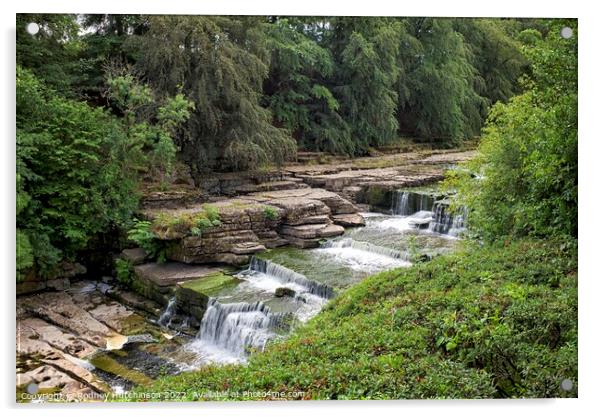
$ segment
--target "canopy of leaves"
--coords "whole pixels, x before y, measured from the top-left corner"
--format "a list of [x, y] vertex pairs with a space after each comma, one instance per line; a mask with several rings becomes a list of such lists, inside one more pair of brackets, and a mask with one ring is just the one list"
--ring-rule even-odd
[[[16, 93], [17, 127], [17, 269], [21, 271], [33, 266], [42, 274], [50, 272], [59, 260], [73, 258], [79, 250], [84, 249], [91, 238], [116, 226], [127, 224], [137, 206], [136, 186], [141, 172], [167, 173], [175, 159], [175, 148], [171, 139], [174, 129], [188, 117], [191, 104], [180, 95], [170, 99], [158, 111], [156, 125], [144, 120], [126, 122], [116, 118], [100, 108], [92, 108], [85, 103], [62, 97], [43, 85], [30, 71], [17, 67]], [[108, 81], [113, 88], [112, 96], [122, 106], [126, 115], [136, 106], [151, 100], [152, 94], [148, 87], [138, 86], [131, 77], [119, 77]]]
[[[471, 208], [470, 224], [486, 238], [492, 240], [499, 236], [532, 234], [541, 236], [552, 234], [577, 235], [577, 35], [575, 29], [573, 38], [563, 39], [560, 35], [560, 28], [564, 25], [576, 26], [573, 21], [565, 22], [555, 22], [544, 39], [530, 36], [534, 43], [524, 47], [524, 52], [531, 62], [531, 75], [522, 80], [526, 92], [513, 98], [506, 104], [498, 103], [492, 109], [479, 150], [480, 157], [468, 165], [468, 171], [457, 171], [450, 181], [460, 189], [460, 196], [465, 204]], [[467, 172], [477, 172], [476, 177], [471, 177]]]
[[149, 29], [143, 37], [132, 37], [129, 47], [144, 52], [136, 64], [145, 77], [156, 90], [171, 94], [181, 91], [195, 103], [195, 110], [179, 140], [185, 159], [198, 171], [209, 168], [252, 168], [270, 162], [277, 163], [282, 162], [294, 155], [295, 145], [288, 131], [273, 126], [271, 112], [260, 105], [263, 81], [268, 76], [268, 55], [259, 19], [245, 18], [190, 16], [154, 16], [149, 18]]
[[360, 18], [335, 18], [332, 33], [327, 41], [331, 48], [337, 64], [333, 90], [337, 99], [341, 104], [340, 113], [349, 126], [357, 149], [364, 151], [369, 147], [386, 144], [396, 136], [398, 125], [396, 118], [397, 94], [394, 87], [398, 76], [397, 64], [399, 49], [399, 40], [401, 28], [400, 22], [394, 19]]
[[477, 135], [487, 109], [485, 100], [474, 89], [477, 72], [471, 63], [468, 48], [461, 34], [453, 30], [453, 19], [418, 18], [406, 20], [407, 35], [404, 39], [401, 60], [401, 65], [404, 71], [400, 78], [398, 88], [400, 92], [399, 114], [402, 130], [414, 132], [420, 136], [445, 142], [452, 142]]

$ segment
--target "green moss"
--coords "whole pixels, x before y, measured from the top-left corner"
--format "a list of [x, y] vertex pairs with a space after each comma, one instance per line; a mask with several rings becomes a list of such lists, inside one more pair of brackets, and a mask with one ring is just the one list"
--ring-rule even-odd
[[142, 372], [132, 369], [126, 367], [105, 353], [101, 353], [93, 357], [90, 361], [92, 365], [101, 370], [128, 380], [137, 385], [146, 386], [151, 384], [153, 380]]
[[188, 281], [182, 284], [183, 287], [188, 288], [208, 296], [212, 296], [217, 292], [229, 287], [236, 286], [240, 281], [239, 279], [221, 272], [216, 272], [218, 273], [211, 274], [196, 280]]
[[166, 212], [161, 212], [156, 215], [152, 222], [152, 231], [160, 238], [165, 238], [175, 233], [181, 233], [199, 236], [206, 230], [210, 228], [220, 226], [221, 224], [219, 209], [211, 204], [204, 204], [200, 210], [192, 212], [188, 211]]
[[163, 340], [161, 329], [156, 326], [152, 324], [144, 317], [139, 314], [132, 314], [125, 318], [120, 321], [121, 329], [120, 333], [127, 336], [131, 335], [142, 334], [150, 334], [158, 340]]
[[[160, 392], [168, 390], [185, 391], [191, 400], [208, 391], [267, 391], [304, 392], [304, 398], [333, 399], [555, 397], [577, 397], [577, 256], [574, 242], [521, 240], [504, 245], [484, 246], [468, 245], [458, 253], [442, 256], [430, 262], [374, 275], [336, 297], [314, 318], [296, 330], [289, 338], [272, 343], [265, 352], [252, 355], [246, 366], [211, 366], [198, 371], [160, 379], [144, 391]], [[575, 383], [572, 391], [562, 391], [559, 383], [566, 378]]]

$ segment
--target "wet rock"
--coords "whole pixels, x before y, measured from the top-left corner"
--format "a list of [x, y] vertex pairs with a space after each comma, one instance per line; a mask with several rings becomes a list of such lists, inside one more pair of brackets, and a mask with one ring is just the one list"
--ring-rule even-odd
[[157, 343], [157, 340], [150, 334], [138, 334], [136, 335], [131, 335], [127, 337], [126, 346], [127, 344], [142, 343]]
[[116, 302], [110, 302], [112, 303], [101, 304], [93, 309], [89, 310], [89, 313], [97, 320], [118, 332], [122, 332], [123, 330], [122, 324], [124, 320], [134, 314], [134, 312], [128, 309], [123, 305]]
[[175, 293], [178, 311], [188, 316], [194, 317], [198, 323], [200, 323], [206, 310], [209, 297], [202, 293], [186, 287], [178, 286]]
[[162, 263], [149, 263], [137, 266], [133, 269], [137, 277], [162, 288], [171, 287], [175, 286], [178, 282], [182, 282], [195, 279], [221, 271], [220, 268], [196, 265], [191, 265], [174, 262]]
[[125, 305], [135, 309], [143, 311], [155, 316], [159, 315], [162, 309], [162, 305], [152, 300], [131, 291], [127, 291], [119, 288], [114, 288], [106, 292], [107, 296]]
[[275, 296], [278, 297], [294, 297], [297, 293], [292, 289], [285, 287], [280, 287], [275, 289]]
[[344, 233], [344, 228], [334, 224], [303, 224], [305, 225], [293, 226], [283, 226], [279, 229], [280, 233], [286, 237], [291, 237], [299, 239], [318, 239], [332, 237], [340, 235]]
[[45, 321], [61, 328], [68, 329], [78, 335], [89, 343], [96, 346], [104, 346], [104, 336], [111, 333], [111, 329], [101, 322], [96, 319], [87, 311], [83, 309], [81, 303], [76, 304], [71, 296], [65, 292], [58, 292], [54, 293], [44, 293], [26, 297], [18, 298], [17, 303], [33, 317], [37, 317]]
[[[176, 262], [169, 262], [164, 264], [154, 263], [148, 263], [134, 267], [134, 283], [133, 287], [138, 294], [155, 301], [162, 305], [167, 305], [168, 300], [173, 292], [176, 284], [197, 279], [222, 272], [222, 268], [200, 265], [192, 265]], [[244, 255], [239, 256], [247, 262], [248, 257]], [[235, 259], [224, 259], [224, 261], [235, 262]], [[235, 257], [240, 255], [228, 254]]]

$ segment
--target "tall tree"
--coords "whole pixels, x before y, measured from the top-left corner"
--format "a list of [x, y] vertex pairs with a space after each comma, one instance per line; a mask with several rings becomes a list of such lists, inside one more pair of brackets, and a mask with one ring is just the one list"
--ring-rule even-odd
[[338, 153], [354, 154], [356, 148], [347, 124], [338, 113], [340, 106], [327, 85], [334, 72], [334, 63], [330, 51], [306, 34], [306, 22], [302, 19], [283, 19], [275, 18], [275, 22], [264, 25], [271, 54], [269, 75], [264, 84], [265, 99], [274, 116], [276, 123], [290, 129], [298, 140], [298, 144], [303, 148]]
[[469, 51], [461, 34], [455, 31], [452, 19], [436, 18], [409, 18], [404, 22], [409, 37], [402, 38], [400, 64], [403, 69], [403, 75], [399, 78], [398, 88], [401, 98], [399, 105], [399, 117], [402, 130], [413, 132], [421, 137], [451, 142], [478, 134], [487, 109], [485, 100], [477, 94], [474, 88], [477, 72], [470, 61]]
[[269, 56], [266, 47], [265, 35], [261, 28], [262, 19], [249, 17], [189, 16], [151, 16], [149, 20], [149, 30], [142, 36], [132, 36], [128, 47], [141, 52], [137, 66], [151, 84], [159, 91], [171, 94], [181, 91], [195, 103], [195, 110], [179, 139], [183, 157], [193, 168], [195, 173], [212, 168], [223, 169], [241, 169], [254, 168], [265, 163], [279, 163], [294, 155], [295, 145], [288, 131], [272, 126], [272, 113], [260, 105], [263, 81], [267, 77]]
[[[76, 20], [76, 16], [71, 14], [17, 14], [16, 21], [16, 59], [17, 65], [30, 70], [40, 79], [52, 87], [60, 94], [67, 96], [75, 96], [72, 86], [80, 81], [81, 73], [79, 62], [79, 52], [83, 46], [78, 37], [79, 26]], [[38, 23], [39, 31], [35, 34], [28, 33], [26, 27], [30, 23]]]
[[397, 65], [399, 52], [398, 41], [401, 31], [400, 21], [392, 18], [370, 18], [340, 17], [330, 20], [331, 29], [326, 33], [325, 42], [330, 48], [335, 59], [336, 67], [332, 90], [340, 104], [339, 112], [350, 127], [351, 135], [358, 150], [364, 151], [371, 146], [383, 145], [396, 137], [398, 126], [396, 118], [397, 94], [395, 87], [399, 71]]
[[521, 44], [518, 39], [511, 37], [517, 29], [517, 22], [512, 20], [492, 19], [459, 18], [454, 20], [455, 29], [462, 34], [470, 51], [471, 61], [477, 71], [475, 88], [478, 94], [486, 98], [489, 104], [494, 104], [498, 101], [506, 102], [511, 97], [519, 92], [518, 78], [524, 72], [527, 62], [521, 51]]

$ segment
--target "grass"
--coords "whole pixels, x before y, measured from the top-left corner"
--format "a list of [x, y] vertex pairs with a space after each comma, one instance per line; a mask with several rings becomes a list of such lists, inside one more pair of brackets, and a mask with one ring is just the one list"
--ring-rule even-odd
[[[138, 388], [143, 392], [184, 391], [187, 395], [180, 400], [198, 400], [208, 391], [225, 393], [219, 400], [253, 399], [253, 391], [302, 392], [301, 398], [312, 399], [488, 398], [521, 397], [577, 397], [577, 256], [575, 242], [548, 240], [521, 240], [483, 247], [471, 244], [458, 252], [410, 268], [388, 271], [370, 277], [332, 300], [322, 312], [287, 338], [269, 345], [265, 352], [252, 354], [247, 365], [211, 366], [197, 371], [158, 379], [149, 387]], [[563, 379], [569, 379], [574, 383], [572, 391], [564, 391], [559, 387]]]

